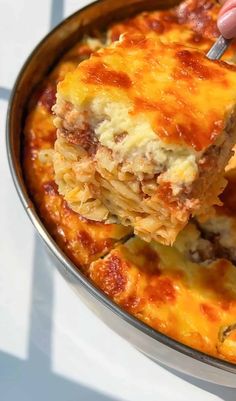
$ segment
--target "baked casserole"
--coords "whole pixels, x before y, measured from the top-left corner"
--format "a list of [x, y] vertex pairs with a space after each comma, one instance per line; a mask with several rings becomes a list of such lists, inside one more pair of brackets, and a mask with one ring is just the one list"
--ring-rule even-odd
[[[104, 42], [104, 34], [100, 36], [86, 37], [62, 58], [32, 97], [24, 129], [23, 164], [26, 182], [33, 201], [48, 230], [70, 259], [100, 288], [113, 300], [123, 308], [155, 329], [179, 341], [203, 352], [236, 363], [236, 279], [234, 241], [236, 234], [235, 188], [236, 174], [234, 169], [235, 159], [231, 160], [226, 176], [228, 183], [219, 201], [224, 205], [213, 207], [210, 214], [195, 217], [178, 236], [172, 247], [159, 244], [154, 240], [149, 243], [134, 235], [129, 227], [112, 223], [94, 222], [94, 215], [89, 219], [81, 216], [59, 192], [54, 174], [54, 168], [58, 158], [64, 157], [62, 169], [69, 174], [65, 177], [68, 185], [74, 186], [74, 182], [71, 178], [71, 163], [78, 163], [78, 153], [94, 152], [92, 140], [89, 150], [83, 149], [64, 135], [57, 137], [52, 109], [56, 101], [56, 86], [69, 73], [76, 74], [77, 65], [99, 49], [119, 39], [120, 34], [141, 35], [160, 46], [159, 37], [168, 44], [168, 49], [187, 49], [190, 55], [202, 56], [196, 49], [208, 48], [218, 33], [215, 24], [216, 17], [219, 7], [214, 1], [197, 0], [185, 3], [174, 10], [143, 13], [128, 20], [117, 23], [109, 28]], [[227, 80], [228, 74], [234, 76], [234, 67], [227, 67], [220, 63], [213, 63], [213, 67], [224, 73]], [[232, 48], [224, 58], [232, 61], [234, 56]], [[189, 146], [194, 155], [201, 151]], [[211, 85], [215, 87], [222, 85], [217, 80]], [[82, 170], [77, 169], [77, 179]], [[90, 170], [85, 165], [85, 170], [89, 174]], [[226, 96], [231, 92], [226, 88]], [[56, 152], [53, 150], [56, 141]], [[182, 42], [177, 45], [172, 42]], [[215, 141], [221, 136], [221, 131]], [[222, 187], [222, 180], [218, 186]], [[98, 208], [94, 207], [95, 214]], [[204, 124], [210, 123], [204, 120]]]

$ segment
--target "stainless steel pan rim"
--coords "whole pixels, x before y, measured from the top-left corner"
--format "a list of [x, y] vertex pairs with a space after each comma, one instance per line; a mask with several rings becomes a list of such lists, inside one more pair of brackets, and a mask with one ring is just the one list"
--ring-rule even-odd
[[6, 144], [8, 160], [11, 173], [14, 184], [22, 204], [30, 219], [40, 236], [50, 251], [61, 263], [64, 266], [65, 272], [72, 274], [87, 291], [99, 302], [109, 309], [121, 319], [146, 335], [172, 349], [197, 360], [231, 373], [236, 373], [236, 365], [230, 362], [224, 361], [189, 347], [153, 329], [144, 323], [123, 310], [111, 300], [86, 277], [78, 269], [61, 250], [44, 226], [35, 210], [31, 200], [30, 199], [20, 170], [19, 161], [16, 156], [14, 145], [14, 134], [12, 130], [11, 122], [13, 117], [13, 110], [16, 99], [19, 94], [19, 88], [24, 72], [31, 63], [32, 59], [44, 43], [45, 44], [52, 34], [58, 31], [67, 23], [83, 11], [90, 8], [96, 4], [103, 2], [105, 0], [98, 0], [81, 9], [63, 21], [44, 37], [31, 53], [24, 64], [15, 82], [11, 95], [8, 107], [6, 126]]

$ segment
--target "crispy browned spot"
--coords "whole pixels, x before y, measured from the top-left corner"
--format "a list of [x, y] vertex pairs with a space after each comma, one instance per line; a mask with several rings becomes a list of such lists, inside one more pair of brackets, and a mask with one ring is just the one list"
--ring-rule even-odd
[[88, 251], [90, 255], [95, 255], [110, 248], [112, 244], [112, 240], [108, 239], [98, 241], [100, 242], [94, 240], [87, 231], [81, 230], [80, 230], [77, 235], [78, 240], [84, 248]]
[[151, 111], [160, 110], [160, 102], [159, 104], [156, 102], [148, 100], [148, 99], [136, 97], [134, 100], [134, 113], [136, 113], [142, 111], [150, 110]]
[[98, 265], [96, 266], [96, 270], [92, 272], [92, 277], [96, 283], [104, 292], [110, 296], [115, 297], [122, 293], [125, 289], [127, 282], [127, 278], [125, 274], [125, 262], [120, 259], [117, 255], [112, 254], [107, 260], [103, 261]]
[[213, 61], [216, 63], [231, 71], [236, 71], [236, 65], [234, 64], [230, 64], [225, 62], [221, 60], [215, 60], [217, 61]]
[[52, 180], [50, 181], [49, 181], [43, 184], [43, 188], [46, 194], [47, 193], [49, 195], [58, 195], [58, 187], [56, 183], [54, 183], [56, 182]]
[[138, 48], [145, 49], [147, 46], [148, 41], [146, 37], [144, 35], [140, 34], [136, 34], [134, 35], [126, 36], [125, 35], [120, 47], [127, 48], [133, 48], [137, 47]]
[[145, 301], [141, 298], [138, 296], [132, 295], [125, 298], [125, 300], [121, 302], [122, 307], [126, 309], [126, 310], [132, 312], [130, 313], [135, 313], [139, 311], [140, 307], [141, 309]]
[[204, 303], [200, 304], [200, 310], [203, 314], [203, 315], [207, 317], [207, 319], [213, 322], [215, 322], [220, 319], [219, 318], [217, 309], [212, 306], [212, 305]]
[[203, 36], [201, 34], [194, 32], [193, 32], [191, 36], [188, 40], [189, 43], [198, 44], [207, 42], [206, 41], [205, 37], [204, 39]]
[[152, 275], [152, 272], [157, 276], [161, 274], [159, 267], [159, 257], [157, 253], [147, 244], [146, 244], [138, 250], [137, 254], [140, 255], [141, 261], [143, 257], [145, 259], [144, 264], [142, 263], [140, 264], [144, 266], [145, 270], [148, 270]]
[[158, 33], [158, 34], [162, 34], [164, 32], [165, 28], [164, 24], [159, 20], [154, 18], [147, 18], [147, 22], [148, 28]]
[[[212, 68], [208, 67], [203, 64], [203, 58], [199, 57], [197, 53], [191, 53], [190, 51], [186, 50], [179, 50], [181, 51], [177, 51], [176, 55], [178, 60], [179, 60], [181, 68], [185, 68], [185, 72], [196, 76], [201, 79], [209, 79], [213, 76]], [[223, 72], [219, 72], [220, 75]]]
[[176, 299], [177, 293], [176, 295], [176, 290], [173, 283], [171, 279], [167, 277], [157, 277], [153, 276], [155, 277], [150, 278], [150, 285], [149, 283], [146, 289], [146, 295], [150, 302], [167, 303], [174, 303]]
[[222, 66], [235, 72], [236, 67], [228, 64], [222, 61], [214, 61], [210, 67], [204, 65], [204, 59], [203, 55], [197, 52], [194, 53], [187, 50], [181, 50], [176, 53], [178, 61], [179, 59], [180, 66], [175, 73], [175, 77], [178, 74], [186, 78], [192, 78], [192, 76], [196, 76], [198, 78], [203, 80], [214, 79], [218, 81], [221, 80], [223, 84], [227, 85], [227, 81], [225, 79], [225, 73], [224, 69], [214, 68], [215, 67]]
[[94, 65], [87, 66], [85, 82], [87, 83], [94, 84], [98, 84], [111, 86], [123, 88], [127, 88], [131, 87], [132, 83], [130, 79], [127, 74], [120, 71], [120, 72], [113, 70], [109, 69], [109, 67], [103, 63], [98, 62]]

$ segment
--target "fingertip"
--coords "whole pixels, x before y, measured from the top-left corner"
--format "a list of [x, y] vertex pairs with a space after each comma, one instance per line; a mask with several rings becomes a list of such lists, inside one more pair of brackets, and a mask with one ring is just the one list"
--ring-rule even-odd
[[219, 17], [217, 22], [218, 28], [221, 33], [226, 39], [230, 39], [236, 37], [236, 8], [233, 8], [221, 15]]
[[223, 5], [219, 12], [219, 17], [224, 14], [230, 10], [234, 8], [236, 8], [236, 0], [218, 0], [219, 3]]

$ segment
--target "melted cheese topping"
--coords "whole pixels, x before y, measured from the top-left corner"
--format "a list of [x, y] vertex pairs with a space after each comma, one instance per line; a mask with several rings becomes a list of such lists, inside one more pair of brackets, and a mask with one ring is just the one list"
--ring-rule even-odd
[[[158, 40], [140, 35], [124, 36], [121, 41], [108, 48], [100, 50], [88, 60], [80, 64], [75, 71], [66, 75], [65, 80], [58, 85], [57, 102], [66, 101], [81, 109], [87, 111], [90, 105], [98, 102], [105, 105], [102, 109], [110, 107], [117, 102], [121, 107], [121, 118], [125, 117], [124, 108], [135, 125], [141, 124], [145, 130], [145, 140], [152, 140], [156, 137], [168, 144], [179, 144], [191, 147], [197, 151], [202, 151], [214, 142], [224, 127], [225, 119], [235, 102], [236, 71], [235, 67], [227, 65], [222, 62], [210, 61], [198, 51], [175, 44], [164, 45]], [[97, 130], [97, 135], [101, 136], [102, 145], [112, 148], [116, 145], [107, 121], [105, 128], [102, 123], [104, 114], [94, 116], [92, 109], [89, 121], [96, 118], [95, 126], [100, 118], [101, 123]], [[127, 147], [138, 147], [143, 138], [140, 132], [131, 132], [122, 142], [122, 148], [125, 152]], [[214, 97], [209, 95], [214, 84]]]
[[193, 43], [200, 44], [206, 40], [213, 40], [220, 35], [216, 24], [217, 17], [220, 10], [220, 4], [215, 0], [188, 0], [183, 2], [178, 7], [163, 11], [143, 12], [134, 17], [115, 24], [109, 29], [109, 36], [113, 41], [118, 39], [123, 32], [129, 32], [133, 33], [138, 31], [146, 35], [157, 35], [165, 40], [168, 40], [172, 42], [185, 42], [189, 39]]
[[[200, 49], [205, 52], [207, 52], [215, 40], [220, 34], [216, 24], [217, 19], [221, 6], [217, 0], [191, 0], [182, 2], [175, 8], [165, 11], [143, 12], [132, 18], [115, 24], [108, 30], [109, 43], [118, 40], [123, 33], [141, 33], [149, 37], [157, 37], [165, 43], [176, 42]], [[222, 58], [225, 60], [235, 60], [235, 56], [236, 42], [233, 42]]]
[[206, 267], [189, 262], [175, 249], [155, 243], [149, 245], [139, 239], [135, 238], [113, 250], [105, 259], [95, 262], [90, 266], [89, 273], [92, 279], [108, 296], [125, 309], [155, 329], [186, 344], [209, 354], [236, 362], [236, 335], [222, 338], [222, 332], [225, 332], [226, 328], [236, 323], [236, 268], [225, 260], [219, 260]]

